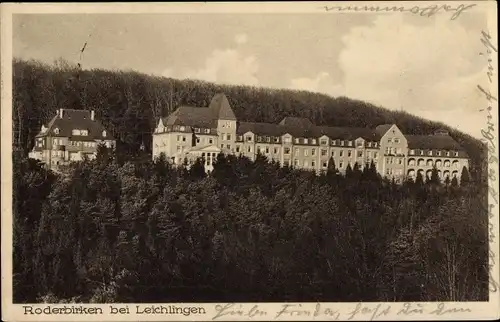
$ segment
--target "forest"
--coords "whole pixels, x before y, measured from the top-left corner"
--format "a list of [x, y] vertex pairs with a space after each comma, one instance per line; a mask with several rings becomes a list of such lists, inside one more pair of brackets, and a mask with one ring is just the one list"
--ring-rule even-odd
[[[199, 159], [192, 167], [174, 167], [163, 157], [151, 161], [150, 138], [156, 117], [170, 113], [178, 104], [206, 106], [215, 92], [224, 90], [239, 118], [248, 121], [277, 122], [286, 115], [305, 116], [317, 124], [367, 126], [395, 122], [405, 133], [424, 134], [446, 126], [420, 119], [403, 112], [394, 112], [362, 102], [307, 92], [218, 85], [196, 81], [167, 79], [128, 72], [77, 69], [61, 60], [53, 65], [14, 60], [13, 97], [14, 148], [21, 152], [13, 154], [13, 294], [15, 303], [46, 303], [286, 301], [483, 301], [488, 299], [487, 187], [484, 178], [485, 148], [480, 142], [453, 129], [449, 133], [468, 150], [471, 160], [471, 171], [464, 170], [461, 180], [441, 182], [435, 170], [429, 180], [419, 176], [400, 185], [380, 177], [371, 165], [361, 170], [357, 165], [340, 175], [331, 159], [327, 171], [318, 175], [308, 171], [279, 166], [259, 155], [254, 162], [244, 157], [218, 155], [213, 171], [207, 176]], [[50, 171], [37, 161], [26, 157], [42, 122], [54, 115], [57, 108], [94, 108], [96, 115], [119, 141], [115, 149], [99, 147], [96, 159], [72, 163], [61, 174]], [[142, 142], [147, 146], [145, 152], [138, 149]]]

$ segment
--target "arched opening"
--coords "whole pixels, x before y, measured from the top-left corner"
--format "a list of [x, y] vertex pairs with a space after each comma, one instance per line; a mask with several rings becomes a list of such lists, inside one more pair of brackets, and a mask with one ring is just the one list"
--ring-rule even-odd
[[418, 166], [424, 166], [425, 162], [425, 160], [423, 159], [418, 159]]
[[410, 158], [408, 162], [408, 165], [411, 166], [415, 166], [416, 164], [416, 160], [414, 158]]
[[445, 179], [450, 177], [450, 172], [447, 170], [443, 172], [443, 178], [445, 178]]
[[427, 170], [426, 172], [426, 176], [429, 180], [431, 178], [432, 174], [432, 170]]
[[426, 162], [426, 164], [428, 167], [432, 167], [433, 166], [433, 162], [432, 159], [428, 159]]
[[454, 178], [458, 178], [458, 171], [453, 171], [452, 174], [453, 179]]
[[450, 160], [445, 160], [444, 163], [445, 168], [446, 167], [450, 167], [451, 163], [450, 164]]
[[435, 162], [435, 165], [437, 168], [442, 167], [442, 161], [439, 159], [438, 158]]
[[415, 176], [415, 170], [413, 169], [409, 169], [407, 173], [408, 177], [414, 178]]
[[456, 169], [458, 168], [459, 162], [456, 160], [452, 162], [452, 167]]

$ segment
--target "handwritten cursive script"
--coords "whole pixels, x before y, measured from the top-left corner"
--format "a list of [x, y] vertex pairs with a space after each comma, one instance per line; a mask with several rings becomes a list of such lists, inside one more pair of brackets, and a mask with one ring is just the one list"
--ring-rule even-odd
[[454, 12], [450, 18], [452, 20], [456, 19], [465, 11], [473, 8], [477, 4], [467, 4], [469, 5], [461, 4], [455, 7], [450, 5], [430, 5], [425, 7], [415, 6], [410, 7], [400, 6], [380, 6], [373, 4], [375, 5], [363, 5], [365, 6], [349, 5], [323, 6], [322, 8], [326, 11], [349, 12], [407, 12], [424, 17], [431, 17], [441, 12]]
[[[498, 192], [496, 186], [498, 176], [497, 172], [499, 160], [496, 150], [497, 146], [496, 144], [498, 129], [493, 116], [492, 111], [494, 111], [494, 104], [498, 101], [496, 96], [492, 94], [489, 86], [485, 89], [481, 84], [476, 86], [487, 102], [487, 107], [479, 110], [486, 113], [486, 127], [481, 129], [482, 141], [487, 144], [488, 154], [487, 162], [488, 164], [488, 194], [492, 201], [488, 203], [487, 209], [489, 222], [488, 231], [488, 240], [490, 244], [489, 255], [489, 290], [496, 293], [499, 289], [499, 284], [493, 273], [493, 269], [496, 263], [496, 255], [492, 246], [496, 238], [493, 225], [494, 209], [499, 202]], [[480, 41], [484, 47], [485, 51], [478, 54], [486, 59], [487, 67], [487, 71], [488, 85], [492, 84], [494, 71], [492, 56], [493, 52], [497, 53], [497, 47], [493, 44], [491, 34], [487, 31], [482, 31]]]

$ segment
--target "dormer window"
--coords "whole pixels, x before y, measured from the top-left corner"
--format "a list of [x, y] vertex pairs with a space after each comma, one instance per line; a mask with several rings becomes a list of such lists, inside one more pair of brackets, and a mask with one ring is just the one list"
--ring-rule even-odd
[[312, 139], [312, 144], [316, 144], [316, 139]]
[[306, 137], [304, 140], [304, 144], [308, 144], [308, 140]]
[[180, 129], [180, 131], [185, 131], [185, 127], [183, 126], [181, 126]]
[[353, 146], [352, 141], [348, 141], [348, 146], [352, 146], [352, 144]]
[[76, 129], [73, 129], [72, 131], [72, 135], [81, 135], [81, 134], [80, 130]]
[[105, 130], [103, 131], [102, 132], [102, 136], [105, 137], [106, 137], [107, 134]]
[[300, 139], [299, 138], [295, 138], [295, 142], [296, 144], [300, 143]]
[[55, 127], [54, 132], [56, 135], [60, 133], [58, 128], [56, 128]]

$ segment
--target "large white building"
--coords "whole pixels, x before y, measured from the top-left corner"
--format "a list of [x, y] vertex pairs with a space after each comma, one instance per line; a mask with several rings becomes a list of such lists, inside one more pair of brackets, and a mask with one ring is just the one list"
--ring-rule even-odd
[[206, 170], [211, 171], [218, 153], [242, 154], [253, 160], [259, 151], [269, 159], [278, 161], [280, 164], [319, 171], [327, 169], [330, 156], [334, 160], [336, 167], [343, 173], [349, 165], [357, 163], [362, 168], [373, 161], [381, 175], [399, 181], [408, 176], [415, 178], [418, 172], [430, 177], [433, 166], [437, 167], [438, 172], [442, 179], [455, 177], [459, 178], [464, 166], [468, 168], [468, 157], [464, 149], [445, 131], [439, 131], [431, 135], [417, 136], [403, 134], [396, 124], [382, 124], [373, 129], [367, 128], [315, 126], [307, 118], [285, 117], [279, 124], [244, 122], [238, 121], [225, 95], [220, 93], [215, 95], [208, 107], [197, 107], [181, 106], [170, 115], [159, 120], [153, 134], [153, 159], [162, 153], [175, 164], [181, 164], [187, 159], [189, 163], [200, 157], [204, 157]]

